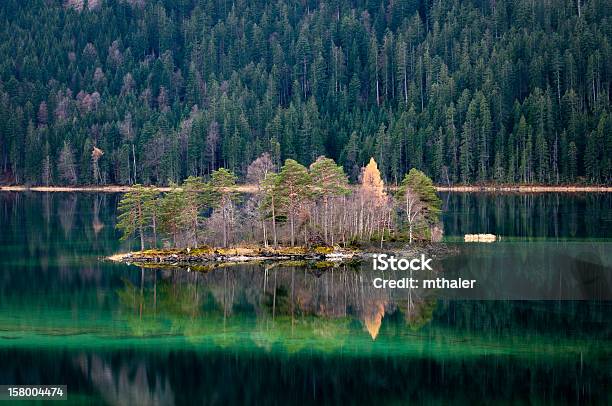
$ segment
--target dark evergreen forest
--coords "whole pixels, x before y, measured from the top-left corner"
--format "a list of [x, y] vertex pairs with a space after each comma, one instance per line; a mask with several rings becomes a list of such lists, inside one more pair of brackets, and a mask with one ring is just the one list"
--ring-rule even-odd
[[26, 184], [167, 184], [225, 167], [244, 177], [247, 165], [263, 152], [269, 152], [277, 166], [289, 157], [307, 165], [323, 154], [339, 162], [354, 181], [369, 158], [374, 156], [386, 181], [397, 184], [411, 167], [419, 168], [439, 183], [516, 182], [539, 183], [612, 183], [612, 118], [610, 105], [612, 74], [612, 0], [276, 0], [1, 0], [0, 15], [0, 182]]

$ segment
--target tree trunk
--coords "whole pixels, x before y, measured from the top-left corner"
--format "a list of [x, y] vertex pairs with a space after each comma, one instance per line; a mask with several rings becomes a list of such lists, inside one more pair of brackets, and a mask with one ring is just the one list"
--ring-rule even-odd
[[268, 248], [268, 243], [266, 227], [265, 219], [262, 219], [262, 227], [263, 235], [264, 247]]
[[409, 226], [409, 242], [411, 245], [413, 237], [412, 230], [413, 232], [412, 217], [412, 212], [411, 214], [412, 205], [410, 201], [410, 198], [407, 197], [406, 202], [406, 209]]
[[332, 217], [331, 222], [331, 244], [333, 247], [334, 243], [334, 223], [333, 219], [334, 220], [333, 215], [335, 211], [334, 202], [334, 200], [332, 200], [331, 209], [331, 214]]
[[135, 146], [136, 145], [132, 144], [133, 166], [133, 174], [134, 176], [133, 183], [136, 184], [138, 183], [137, 178], [137, 170], [136, 161], [135, 150]]
[[273, 235], [273, 239], [274, 247], [277, 248], [278, 246], [277, 237], [277, 233], [275, 217], [275, 211], [274, 198], [272, 195], [271, 201], [272, 215]]
[[144, 251], [144, 239], [143, 224], [142, 226], [143, 220], [143, 216], [141, 202], [138, 202], [137, 208], [138, 212], [138, 221], [139, 227], [138, 225], [139, 230], [141, 249], [141, 251]]
[[407, 81], [407, 77], [406, 62], [404, 59], [404, 76], [403, 74], [404, 80], [404, 99], [405, 97], [406, 110], [408, 110], [408, 94]]
[[157, 247], [157, 241], [156, 222], [156, 217], [154, 214], [152, 217], [153, 236], [153, 246], [156, 247]]
[[385, 226], [386, 216], [383, 212], [382, 229], [380, 236], [380, 247], [382, 250], [383, 246], [384, 236]]
[[293, 247], [295, 242], [294, 229], [294, 212], [292, 211], [290, 216], [290, 220], [291, 238], [291, 246]]
[[327, 195], [324, 199], [324, 238], [326, 245], [328, 242], [328, 200]]
[[409, 243], [412, 244], [413, 240], [413, 225], [411, 220], [409, 220]]
[[226, 209], [224, 204], [222, 207], [222, 211], [223, 229], [223, 241], [224, 247], [227, 247], [227, 228], [226, 213]]

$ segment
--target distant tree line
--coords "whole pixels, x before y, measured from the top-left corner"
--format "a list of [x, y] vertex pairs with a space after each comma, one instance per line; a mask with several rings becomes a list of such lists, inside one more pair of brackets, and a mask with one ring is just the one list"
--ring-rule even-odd
[[441, 239], [442, 233], [439, 216], [441, 212], [441, 201], [437, 196], [432, 181], [422, 172], [412, 168], [394, 195], [387, 192], [374, 158], [361, 171], [359, 184], [351, 188], [343, 168], [331, 159], [321, 156], [307, 168], [292, 159], [287, 159], [278, 173], [269, 154], [265, 152], [248, 166], [247, 173], [249, 180], [257, 185], [257, 192], [240, 197], [236, 192], [236, 175], [225, 168], [214, 170], [207, 181], [200, 177], [189, 177], [179, 185], [173, 184], [168, 192], [162, 194], [155, 188], [136, 185], [120, 199], [117, 227], [123, 232], [123, 240], [138, 237], [141, 251], [147, 247], [197, 247], [204, 244], [230, 246], [238, 243], [255, 242], [264, 246], [295, 245], [312, 246], [349, 244], [376, 241], [382, 246], [384, 241], [406, 238], [411, 242], [415, 239]]
[[0, 182], [34, 184], [147, 184], [168, 185], [186, 178], [208, 176], [223, 166], [240, 178], [247, 177], [248, 163], [267, 151], [276, 167], [289, 158], [307, 166], [324, 154], [342, 164], [352, 182], [358, 179], [361, 167], [374, 155], [384, 180], [398, 185], [409, 168], [417, 168], [439, 183], [508, 182], [558, 183], [569, 182], [610, 183], [612, 179], [612, 118], [610, 107], [612, 56], [610, 37], [612, 10], [609, 0], [464, 0], [433, 1], [429, 0], [236, 1], [134, 0], [75, 1], [7, 0], [0, 2], [0, 161]]

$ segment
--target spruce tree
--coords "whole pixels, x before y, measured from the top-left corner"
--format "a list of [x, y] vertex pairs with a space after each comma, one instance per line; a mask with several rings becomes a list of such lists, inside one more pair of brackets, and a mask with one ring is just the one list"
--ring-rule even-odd
[[138, 235], [140, 242], [140, 249], [142, 252], [145, 248], [145, 231], [151, 224], [152, 214], [149, 210], [156, 195], [155, 191], [149, 188], [137, 184], [128, 192], [124, 194], [119, 203], [118, 208], [119, 213], [118, 218], [117, 228], [122, 231], [122, 240], [127, 240], [131, 238], [135, 235]]

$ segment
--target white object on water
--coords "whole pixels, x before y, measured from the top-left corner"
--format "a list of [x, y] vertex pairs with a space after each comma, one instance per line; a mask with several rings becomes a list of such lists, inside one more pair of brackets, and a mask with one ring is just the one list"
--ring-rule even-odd
[[497, 240], [497, 236], [493, 234], [465, 234], [464, 238], [464, 242], [484, 242], [489, 243], [494, 242]]

